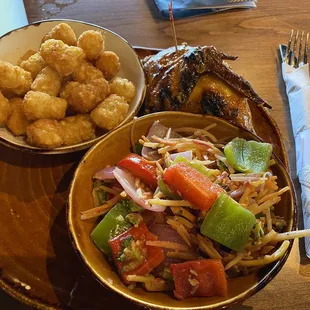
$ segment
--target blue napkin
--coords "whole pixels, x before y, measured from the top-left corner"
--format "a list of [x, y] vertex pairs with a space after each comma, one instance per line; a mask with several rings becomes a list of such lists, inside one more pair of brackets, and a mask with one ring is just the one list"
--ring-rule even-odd
[[[173, 17], [177, 19], [189, 17], [193, 16], [210, 14], [219, 12], [231, 9], [242, 8], [252, 8], [256, 7], [257, 0], [234, 0], [236, 1], [228, 0], [172, 0], [173, 13]], [[170, 0], [154, 0], [160, 14], [164, 18], [169, 18], [169, 12], [168, 7], [170, 3]]]

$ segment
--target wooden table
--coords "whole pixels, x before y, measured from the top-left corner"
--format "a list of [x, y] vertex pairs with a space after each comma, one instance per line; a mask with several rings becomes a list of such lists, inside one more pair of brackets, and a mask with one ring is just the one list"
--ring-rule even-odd
[[[215, 45], [218, 49], [233, 55], [238, 55], [239, 59], [233, 65], [234, 70], [249, 80], [258, 93], [273, 106], [271, 113], [277, 122], [282, 132], [289, 155], [292, 174], [293, 178], [296, 182], [295, 165], [295, 152], [287, 100], [279, 66], [277, 47], [281, 43], [286, 43], [290, 29], [302, 29], [310, 32], [310, 8], [307, 0], [300, 0], [296, 6], [296, 0], [260, 0], [257, 9], [232, 11], [214, 15], [185, 19], [176, 21], [177, 38], [179, 43], [186, 41], [191, 45]], [[170, 47], [173, 43], [169, 21], [161, 19], [152, 0], [125, 0], [121, 1], [107, 0], [64, 0], [60, 1], [40, 0], [24, 0], [29, 22], [46, 19], [59, 18], [70, 18], [97, 24], [116, 32], [125, 38], [133, 45], [163, 48]], [[247, 309], [309, 309], [310, 299], [310, 260], [305, 257], [303, 241], [296, 241], [291, 254], [283, 269], [269, 285], [245, 302], [242, 308]], [[0, 297], [2, 309], [28, 309], [28, 307], [19, 304], [1, 293]], [[303, 223], [300, 218], [300, 228]]]

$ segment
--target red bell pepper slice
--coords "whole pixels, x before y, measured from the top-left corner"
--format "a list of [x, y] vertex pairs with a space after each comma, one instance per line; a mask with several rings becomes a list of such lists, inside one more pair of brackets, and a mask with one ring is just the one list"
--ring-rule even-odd
[[174, 191], [181, 195], [183, 199], [187, 200], [200, 210], [206, 210], [210, 209], [213, 204], [216, 200], [219, 194], [224, 191], [220, 186], [211, 182], [210, 179], [195, 169], [189, 166], [185, 163], [179, 163], [169, 167], [165, 172], [164, 179], [165, 183], [169, 185]]
[[195, 296], [207, 297], [216, 296], [227, 296], [227, 281], [223, 264], [220, 259], [206, 259], [202, 260], [190, 261], [187, 262], [170, 265], [170, 272], [174, 280], [175, 286], [174, 294], [177, 299], [182, 300], [185, 298]]
[[136, 154], [130, 154], [118, 162], [117, 166], [121, 168], [127, 169], [129, 171], [136, 177], [140, 178], [141, 180], [151, 187], [152, 190], [155, 190], [157, 186], [157, 175], [155, 166], [151, 164], [146, 160], [142, 157]]
[[112, 239], [109, 240], [109, 244], [111, 248], [114, 261], [117, 268], [125, 284], [130, 284], [127, 280], [127, 275], [145, 275], [149, 273], [160, 264], [164, 259], [164, 254], [162, 249], [158, 247], [148, 246], [144, 243], [149, 240], [155, 241], [158, 238], [150, 232], [145, 224], [143, 223], [137, 227], [133, 227]]

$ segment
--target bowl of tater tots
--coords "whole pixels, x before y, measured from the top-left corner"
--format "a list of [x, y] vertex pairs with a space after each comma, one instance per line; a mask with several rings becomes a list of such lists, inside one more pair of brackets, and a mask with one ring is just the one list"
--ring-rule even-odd
[[50, 154], [71, 152], [88, 148], [100, 140], [104, 135], [132, 119], [137, 113], [143, 102], [145, 94], [145, 79], [143, 70], [138, 57], [132, 47], [120, 36], [104, 28], [81, 22], [69, 20], [50, 20], [33, 24], [13, 31], [0, 38], [0, 142], [17, 149]]

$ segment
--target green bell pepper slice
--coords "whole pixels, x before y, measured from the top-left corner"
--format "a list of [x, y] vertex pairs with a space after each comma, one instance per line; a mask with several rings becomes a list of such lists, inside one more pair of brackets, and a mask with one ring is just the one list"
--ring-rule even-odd
[[171, 274], [170, 269], [169, 267], [165, 267], [163, 273], [163, 278], [170, 281], [173, 281], [173, 278]]
[[161, 178], [160, 180], [159, 178], [158, 182], [158, 186], [162, 193], [167, 197], [171, 199], [178, 200], [179, 200], [182, 198], [178, 195], [173, 193]]
[[267, 171], [269, 164], [270, 159], [272, 152], [272, 145], [268, 143], [264, 143], [255, 141], [247, 141], [241, 138], [235, 138], [224, 147], [224, 152], [227, 160], [230, 165], [236, 170], [240, 172], [247, 173], [258, 173]]
[[107, 201], [107, 192], [102, 190], [98, 190], [97, 192], [96, 190], [96, 193], [98, 201], [98, 206], [102, 205], [103, 204]]
[[243, 208], [241, 205], [224, 193], [221, 193], [207, 214], [200, 228], [201, 234], [225, 246], [230, 249], [238, 252], [243, 250], [247, 243], [252, 229], [256, 223], [256, 218], [251, 212]]
[[133, 152], [141, 156], [143, 145], [138, 142], [135, 144], [135, 146]]
[[139, 212], [143, 210], [142, 208], [136, 205], [133, 201], [125, 199], [115, 205], [104, 217], [100, 222], [94, 229], [91, 234], [91, 238], [98, 248], [107, 255], [111, 257], [111, 250], [109, 245], [108, 240], [127, 230], [132, 227], [132, 224], [126, 217], [129, 213], [134, 212]]
[[184, 162], [185, 163], [196, 170], [209, 178], [219, 175], [220, 173], [218, 170], [214, 169], [210, 169], [195, 160], [190, 161], [186, 158], [182, 156], [177, 156], [171, 165]]

